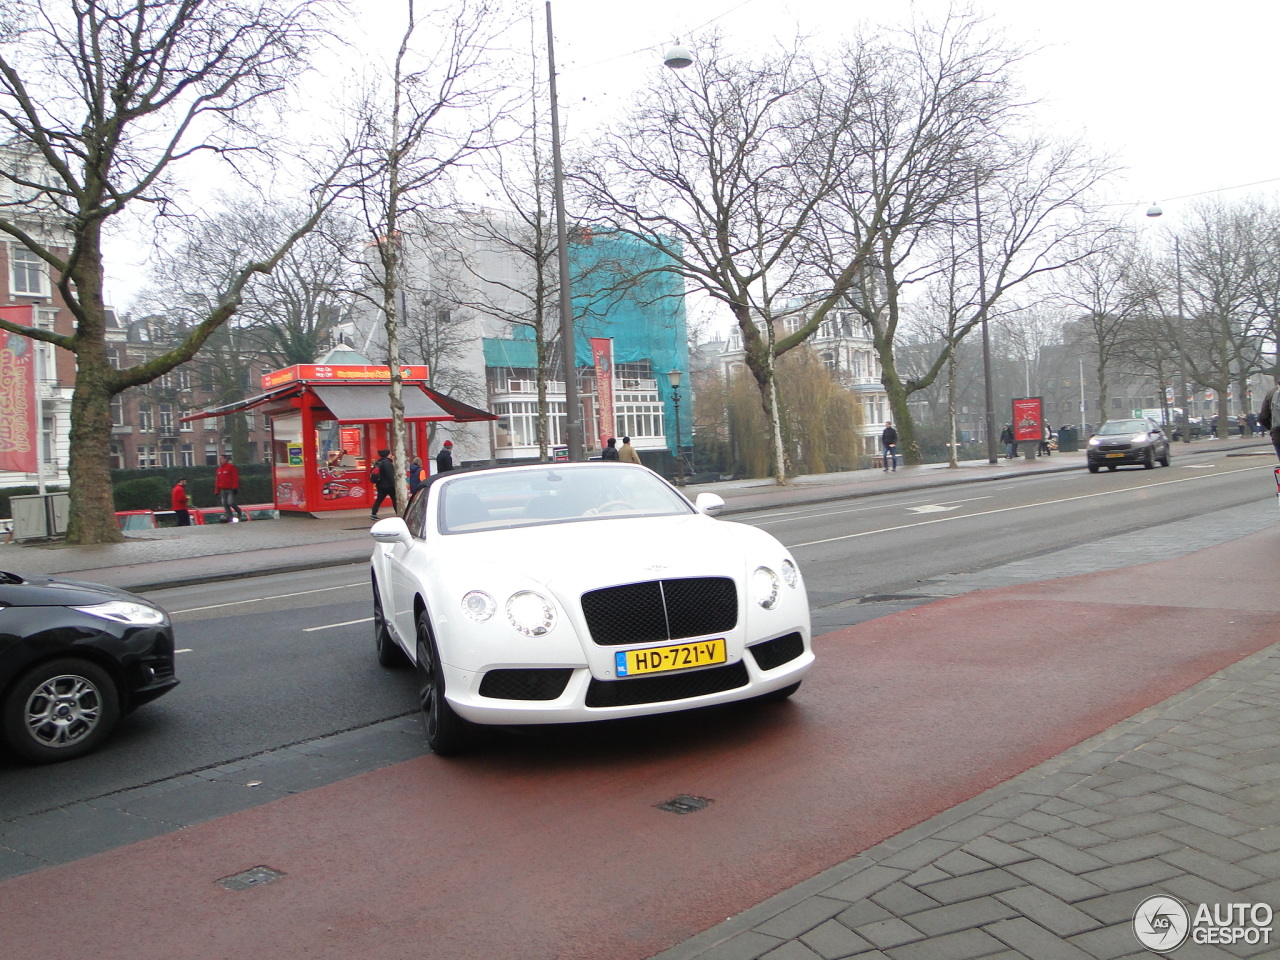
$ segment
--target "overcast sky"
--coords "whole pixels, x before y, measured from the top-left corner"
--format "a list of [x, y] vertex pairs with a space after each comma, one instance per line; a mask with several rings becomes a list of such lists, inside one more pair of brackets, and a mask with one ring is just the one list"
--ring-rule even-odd
[[[1028, 52], [1019, 74], [1044, 126], [1062, 134], [1081, 134], [1098, 152], [1111, 154], [1124, 171], [1112, 190], [1117, 216], [1131, 215], [1148, 229], [1175, 230], [1187, 196], [1219, 193], [1226, 199], [1280, 191], [1280, 162], [1272, 98], [1276, 39], [1280, 34], [1280, 4], [1256, 0], [1226, 0], [1192, 5], [1184, 0], [1076, 0], [1072, 3], [1037, 3], [1032, 0], [984, 0], [974, 5], [1010, 43]], [[628, 102], [652, 71], [661, 71], [661, 53], [677, 38], [693, 46], [689, 38], [710, 24], [721, 30], [728, 44], [748, 51], [807, 37], [814, 46], [831, 44], [853, 33], [859, 22], [888, 27], [939, 14], [949, 5], [941, 0], [877, 0], [873, 3], [820, 0], [645, 0], [629, 4], [582, 0], [552, 0], [562, 117], [571, 139]], [[353, 7], [389, 57], [403, 24], [404, 0], [357, 0]], [[108, 289], [122, 306], [141, 282], [138, 265], [115, 262]], [[543, 38], [543, 0], [524, 1]], [[1154, 200], [1166, 211], [1161, 221], [1147, 221], [1143, 214]]]
[[[1180, 0], [1078, 0], [1065, 4], [1028, 0], [984, 0], [973, 6], [1013, 44], [1029, 53], [1020, 70], [1029, 98], [1038, 101], [1043, 122], [1057, 132], [1081, 134], [1100, 151], [1112, 154], [1127, 171], [1116, 186], [1116, 201], [1131, 201], [1139, 218], [1153, 200], [1161, 202], [1169, 225], [1176, 220], [1180, 197], [1274, 179], [1251, 192], [1280, 190], [1280, 160], [1273, 106], [1275, 47], [1280, 31], [1280, 4], [1254, 0], [1225, 0], [1193, 4]], [[790, 0], [649, 0], [633, 4], [602, 4], [595, 0], [552, 0], [561, 100], [571, 112], [586, 98], [602, 105], [610, 99], [624, 99], [644, 69], [656, 69], [665, 45], [713, 21], [730, 40], [750, 49], [802, 35], [824, 44], [852, 31], [859, 22], [889, 27], [946, 10], [948, 3], [931, 1], [877, 0], [873, 3]], [[1223, 196], [1239, 197], [1250, 190], [1229, 190]], [[540, 12], [544, 4], [535, 1], [529, 7]]]

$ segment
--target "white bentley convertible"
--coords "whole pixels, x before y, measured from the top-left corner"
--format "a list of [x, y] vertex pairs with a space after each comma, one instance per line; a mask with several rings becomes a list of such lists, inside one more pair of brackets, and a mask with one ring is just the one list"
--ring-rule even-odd
[[435, 753], [450, 754], [466, 749], [475, 724], [521, 725], [575, 722], [663, 713], [753, 698], [781, 699], [792, 695], [812, 663], [808, 601], [800, 572], [787, 550], [772, 536], [751, 526], [711, 518], [724, 504], [715, 494], [699, 494], [695, 508], [678, 490], [645, 467], [615, 463], [524, 465], [434, 476], [414, 495], [403, 518], [381, 519], [371, 530], [375, 638], [379, 661], [386, 666], [414, 663], [428, 740]]

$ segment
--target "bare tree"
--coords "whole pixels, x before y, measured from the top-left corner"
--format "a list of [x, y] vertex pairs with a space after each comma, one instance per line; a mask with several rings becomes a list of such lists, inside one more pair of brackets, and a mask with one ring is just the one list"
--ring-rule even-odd
[[[920, 462], [908, 398], [931, 384], [947, 364], [951, 353], [1011, 291], [1083, 257], [1103, 227], [1083, 214], [1086, 197], [1108, 170], [1079, 145], [1024, 134], [1025, 119], [1012, 76], [1021, 54], [1004, 46], [974, 14], [950, 14], [937, 25], [917, 24], [903, 36], [863, 44], [845, 56], [849, 77], [828, 73], [867, 105], [846, 128], [849, 176], [822, 208], [826, 248], [815, 251], [834, 285], [865, 257], [870, 243], [875, 261], [856, 271], [850, 302], [859, 312], [877, 350], [884, 385], [905, 459]], [[963, 280], [974, 292], [946, 298], [951, 305], [969, 305], [968, 314], [949, 322], [934, 359], [909, 378], [898, 369], [895, 348], [909, 313], [903, 309], [912, 286], [949, 273], [949, 285]]]
[[[849, 277], [810, 308], [797, 310], [796, 291], [812, 289], [812, 275], [804, 271], [797, 251], [814, 222], [816, 205], [830, 192], [841, 172], [835, 145], [845, 105], [828, 103], [820, 72], [800, 54], [785, 52], [747, 62], [733, 58], [714, 35], [697, 41], [702, 53], [691, 70], [667, 73], [654, 89], [644, 91], [628, 115], [595, 145], [594, 154], [575, 175], [596, 221], [658, 251], [666, 261], [656, 269], [676, 275], [729, 310], [741, 334], [747, 361], [769, 425], [772, 472], [778, 483], [786, 483], [787, 468], [774, 363], [779, 356], [806, 340], [848, 287]], [[795, 331], [779, 329], [787, 316], [804, 318]]]
[[70, 505], [67, 539], [74, 543], [113, 542], [122, 538], [114, 515], [108, 461], [111, 397], [129, 387], [147, 383], [188, 359], [235, 313], [251, 277], [270, 272], [294, 243], [311, 230], [333, 200], [332, 175], [317, 175], [307, 212], [265, 256], [247, 256], [239, 265], [221, 298], [176, 346], [130, 369], [112, 369], [106, 352], [107, 308], [104, 299], [104, 234], [112, 220], [144, 207], [165, 215], [179, 209], [176, 179], [183, 161], [201, 155], [241, 166], [251, 163], [261, 141], [254, 118], [301, 74], [310, 44], [320, 37], [326, 2], [311, 0], [51, 0], [39, 6], [8, 0], [0, 3], [0, 19], [8, 28], [0, 39], [0, 129], [8, 136], [7, 156], [18, 161], [0, 166], [0, 176], [15, 186], [15, 199], [0, 208], [0, 230], [35, 254], [56, 277], [61, 296], [77, 322], [70, 336], [0, 321], [0, 328], [54, 344], [75, 354], [77, 375], [71, 410]]
[[1148, 300], [1142, 276], [1136, 239], [1131, 232], [1116, 232], [1107, 245], [1080, 259], [1073, 269], [1059, 275], [1058, 291], [1062, 303], [1072, 319], [1073, 342], [1093, 355], [1098, 387], [1099, 423], [1105, 422], [1109, 393], [1109, 372], [1126, 354], [1137, 331], [1134, 320], [1146, 313]]
[[[430, 13], [430, 21], [419, 21], [415, 0], [405, 0], [406, 24], [385, 81], [386, 90], [373, 89], [359, 109], [365, 177], [358, 195], [360, 216], [371, 241], [372, 260], [366, 264], [366, 295], [382, 315], [390, 383], [389, 393], [392, 418], [392, 455], [396, 468], [396, 502], [403, 510], [408, 498], [405, 427], [399, 325], [404, 268], [402, 218], [413, 212], [431, 190], [456, 164], [487, 145], [498, 98], [498, 86], [485, 87], [481, 79], [493, 36], [502, 29], [495, 6], [486, 0], [467, 0]], [[413, 44], [423, 38], [437, 45], [421, 56]]]

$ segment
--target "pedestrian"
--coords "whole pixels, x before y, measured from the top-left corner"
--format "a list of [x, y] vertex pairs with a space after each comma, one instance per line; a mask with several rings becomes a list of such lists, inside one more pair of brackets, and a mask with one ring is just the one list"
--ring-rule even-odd
[[221, 459], [221, 463], [215, 473], [215, 494], [221, 501], [224, 511], [226, 522], [237, 522], [247, 519], [237, 502], [239, 483], [239, 476], [238, 469], [234, 464], [230, 455], [224, 455]]
[[1051, 451], [1050, 441], [1052, 440], [1052, 430], [1048, 422], [1044, 422], [1042, 437], [1039, 446], [1039, 453], [1045, 456], [1051, 456]]
[[427, 472], [420, 457], [415, 456], [412, 460], [407, 472], [409, 491], [411, 495], [419, 489], [427, 479]]
[[1276, 401], [1277, 387], [1272, 387], [1264, 397], [1257, 418], [1259, 425], [1264, 429], [1268, 431], [1278, 458], [1280, 460], [1280, 423], [1276, 422], [1274, 407]]
[[399, 513], [395, 498], [396, 471], [394, 463], [389, 457], [390, 449], [379, 449], [378, 458], [371, 467], [370, 480], [374, 485], [376, 493], [375, 501], [371, 511], [370, 520], [379, 520], [378, 512], [385, 500], [390, 499], [394, 512]]
[[1000, 436], [1000, 441], [1005, 447], [1005, 459], [1013, 459], [1016, 455], [1016, 445], [1014, 440], [1014, 436], [1011, 424], [1005, 424]]
[[641, 464], [641, 461], [637, 451], [631, 446], [631, 440], [629, 436], [623, 436], [622, 445], [619, 450], [618, 459], [622, 462]]
[[446, 439], [436, 456], [436, 461], [437, 473], [442, 473], [453, 469], [452, 450], [453, 444], [451, 440]]
[[188, 480], [184, 477], [178, 479], [171, 492], [171, 505], [176, 517], [176, 526], [191, 526], [191, 517], [189, 507], [189, 498], [186, 486]]
[[891, 421], [887, 421], [882, 432], [881, 439], [882, 452], [885, 472], [889, 472], [892, 465], [892, 470], [896, 473], [896, 448], [898, 441], [898, 434]]
[[606, 446], [602, 451], [601, 456], [601, 460], [608, 461], [619, 461], [619, 452], [616, 445], [618, 440], [612, 437], [607, 440]]

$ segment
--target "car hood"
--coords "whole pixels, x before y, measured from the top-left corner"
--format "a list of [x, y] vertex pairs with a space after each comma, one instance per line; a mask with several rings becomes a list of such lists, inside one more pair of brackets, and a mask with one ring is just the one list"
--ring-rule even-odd
[[122, 599], [151, 604], [147, 601], [125, 591], [100, 584], [43, 577], [23, 577], [17, 574], [0, 572], [0, 606], [7, 607], [68, 606], [84, 606]]
[[547, 525], [447, 538], [446, 544], [451, 553], [451, 567], [476, 571], [485, 568], [527, 578], [554, 590], [562, 584], [577, 589], [672, 577], [718, 575], [741, 577], [747, 562], [779, 564], [786, 551], [770, 535], [750, 526], [692, 515], [675, 517], [609, 519]]

